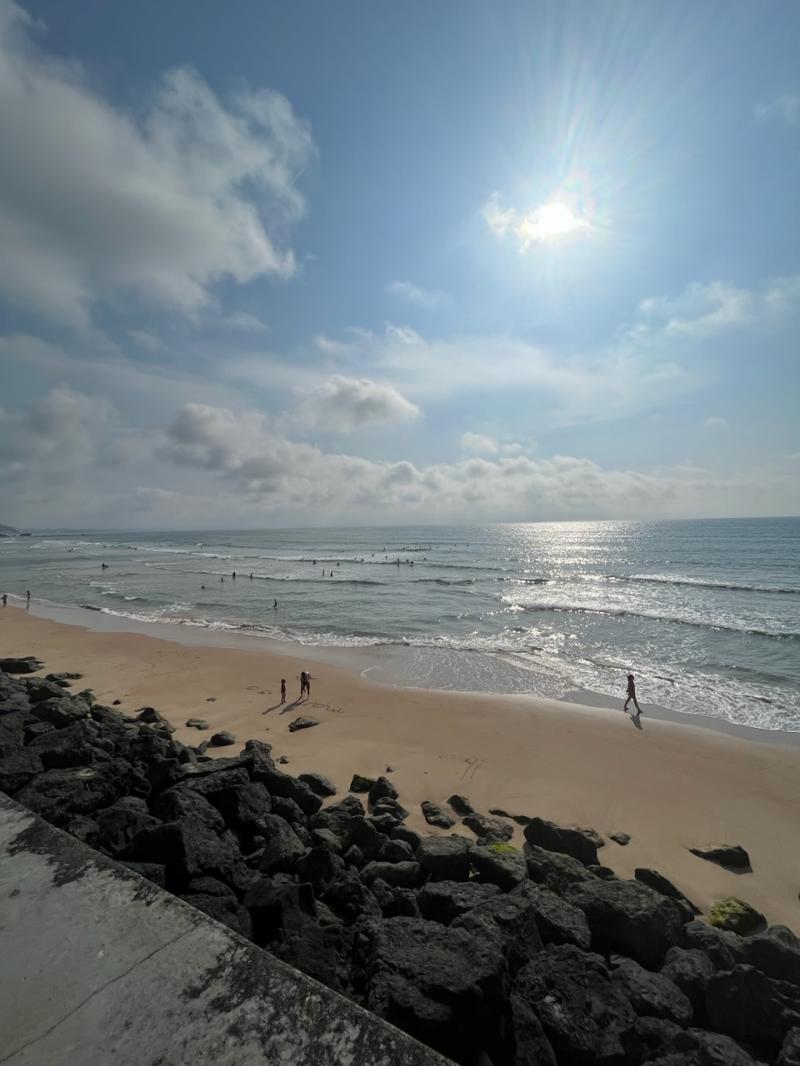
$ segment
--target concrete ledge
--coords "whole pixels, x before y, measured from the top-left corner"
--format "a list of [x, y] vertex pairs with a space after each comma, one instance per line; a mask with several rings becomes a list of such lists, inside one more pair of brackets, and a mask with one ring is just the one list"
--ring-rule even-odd
[[0, 792], [0, 1066], [110, 1066], [254, 1066], [262, 1064], [324, 1066], [447, 1066], [448, 1060], [268, 954], [210, 918], [29, 813]]

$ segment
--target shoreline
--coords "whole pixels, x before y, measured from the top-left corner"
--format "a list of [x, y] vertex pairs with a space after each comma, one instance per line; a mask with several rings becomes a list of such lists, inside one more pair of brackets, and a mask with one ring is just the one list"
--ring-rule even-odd
[[[435, 697], [441, 694], [468, 697], [480, 696], [495, 700], [518, 699], [619, 711], [624, 703], [624, 691], [618, 698], [586, 689], [569, 690], [560, 697], [550, 698], [528, 693], [499, 693], [467, 689], [439, 689], [400, 684], [372, 677], [373, 672], [384, 664], [390, 652], [380, 644], [358, 647], [312, 644], [305, 645], [293, 640], [281, 641], [266, 634], [169, 622], [142, 621], [83, 607], [33, 601], [28, 613], [32, 616], [79, 628], [91, 633], [126, 633], [143, 635], [189, 647], [203, 646], [243, 650], [255, 653], [289, 657], [349, 670], [379, 688], [395, 691], [425, 692]], [[658, 704], [641, 701], [644, 718], [707, 730], [755, 743], [800, 749], [800, 731], [770, 730], [731, 722], [727, 719], [694, 712], [683, 712]], [[392, 646], [390, 655], [403, 654], [402, 646]], [[19, 603], [9, 605], [24, 610], [22, 597], [12, 596]]]
[[[333, 780], [343, 795], [354, 772], [376, 776], [393, 767], [392, 778], [410, 812], [409, 827], [431, 833], [419, 810], [422, 800], [443, 804], [453, 792], [466, 794], [478, 811], [500, 808], [566, 825], [592, 825], [608, 840], [599, 860], [627, 878], [639, 867], [654, 867], [678, 885], [705, 913], [718, 898], [737, 894], [764, 912], [770, 921], [800, 927], [800, 884], [793, 855], [800, 821], [800, 752], [788, 745], [757, 743], [713, 729], [693, 728], [645, 714], [640, 729], [618, 709], [524, 697], [395, 688], [369, 681], [336, 648], [322, 661], [311, 649], [254, 647], [253, 638], [239, 637], [237, 648], [205, 639], [182, 641], [114, 627], [101, 632], [44, 618], [13, 607], [0, 612], [0, 645], [6, 655], [36, 655], [45, 662], [45, 671], [78, 670], [85, 676], [74, 688], [90, 687], [103, 704], [119, 699], [122, 714], [151, 704], [176, 725], [175, 738], [194, 745], [222, 728], [235, 733], [237, 747], [214, 749], [214, 754], [229, 755], [251, 738], [270, 741], [277, 757], [286, 756], [291, 774], [317, 770]], [[709, 843], [742, 844], [752, 856], [753, 872], [742, 876], [698, 858], [687, 849]], [[311, 700], [296, 703], [298, 672], [310, 663], [313, 677]], [[299, 715], [317, 718], [318, 726], [290, 733], [287, 724]], [[201, 733], [182, 724], [190, 717], [206, 718], [210, 731]], [[607, 839], [615, 830], [630, 833], [631, 843], [624, 847]], [[287, 677], [289, 705], [279, 705], [280, 677]], [[513, 842], [520, 846], [523, 834], [517, 826]]]

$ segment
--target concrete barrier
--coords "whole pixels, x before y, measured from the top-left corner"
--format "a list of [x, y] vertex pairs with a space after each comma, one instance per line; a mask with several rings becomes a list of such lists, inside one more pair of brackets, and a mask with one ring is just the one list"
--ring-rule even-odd
[[0, 1065], [7, 1066], [273, 1066], [447, 1066], [448, 1060], [267, 953], [210, 918], [39, 819], [0, 793]]

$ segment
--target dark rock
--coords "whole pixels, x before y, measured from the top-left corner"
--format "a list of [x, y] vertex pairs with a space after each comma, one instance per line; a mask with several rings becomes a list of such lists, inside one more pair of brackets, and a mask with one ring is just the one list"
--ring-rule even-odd
[[353, 821], [348, 836], [348, 841], [358, 847], [364, 858], [368, 861], [377, 859], [385, 843], [385, 838], [372, 819], [360, 818]]
[[344, 853], [343, 857], [347, 866], [351, 866], [360, 870], [366, 862], [364, 855], [356, 845], [351, 845]]
[[596, 877], [605, 880], [620, 880], [612, 869], [603, 865], [600, 864], [596, 865], [591, 865], [585, 868]]
[[343, 850], [341, 838], [332, 831], [328, 829], [321, 828], [311, 830], [311, 838], [314, 846], [323, 846], [337, 854], [341, 854]]
[[474, 1059], [477, 1050], [497, 1037], [503, 1012], [504, 975], [503, 956], [496, 944], [460, 930], [417, 919], [399, 917], [385, 920], [376, 931], [369, 967], [367, 1006], [375, 1013], [458, 1062]]
[[800, 1028], [793, 1028], [787, 1032], [779, 1055], [774, 1066], [800, 1066]]
[[194, 893], [184, 894], [180, 898], [212, 918], [250, 940], [253, 933], [253, 925], [249, 912], [234, 898]]
[[54, 729], [34, 738], [27, 749], [39, 755], [45, 769], [85, 766], [108, 758], [108, 754], [101, 746], [107, 743], [101, 738], [95, 725], [87, 719], [61, 729]]
[[349, 959], [352, 949], [352, 933], [334, 920], [333, 924], [322, 924], [318, 907], [315, 920], [307, 919], [292, 927], [271, 950], [283, 961], [337, 992], [345, 993], [350, 985]]
[[305, 826], [307, 823], [307, 818], [297, 803], [293, 800], [281, 797], [277, 797], [271, 800], [271, 808], [272, 812], [291, 824], [295, 830], [300, 826]]
[[764, 915], [758, 911], [750, 904], [736, 897], [731, 896], [717, 901], [712, 905], [709, 915], [709, 919], [712, 926], [744, 935], [765, 929], [767, 924]]
[[526, 843], [523, 850], [528, 866], [529, 877], [536, 882], [544, 884], [554, 892], [563, 895], [572, 884], [595, 881], [596, 877], [578, 860], [566, 855]]
[[420, 918], [420, 913], [416, 890], [399, 886], [392, 886], [379, 878], [372, 883], [371, 890], [380, 907], [383, 918], [402, 917]]
[[215, 878], [207, 876], [203, 876], [192, 879], [189, 883], [185, 895], [209, 895], [235, 899], [236, 896], [233, 890], [223, 882]]
[[370, 885], [378, 877], [389, 885], [406, 888], [414, 888], [421, 884], [424, 878], [422, 869], [418, 862], [403, 862], [397, 863], [374, 861], [368, 863], [361, 871], [361, 877], [365, 884]]
[[497, 819], [476, 813], [472, 813], [465, 816], [462, 820], [463, 824], [473, 832], [484, 843], [508, 841], [513, 835], [513, 828]]
[[322, 805], [322, 799], [314, 793], [306, 783], [276, 769], [265, 765], [260, 765], [250, 769], [251, 779], [263, 784], [272, 796], [276, 796], [294, 800], [305, 814], [309, 816], [319, 811]]
[[621, 846], [627, 846], [631, 839], [630, 835], [621, 831], [618, 831], [609, 833], [609, 838]]
[[421, 803], [421, 809], [424, 817], [427, 823], [436, 827], [446, 829], [453, 827], [456, 821], [446, 813], [443, 808], [427, 800]]
[[520, 851], [508, 844], [500, 843], [487, 846], [473, 846], [469, 853], [470, 864], [482, 881], [497, 885], [504, 891], [509, 891], [529, 878], [526, 860]]
[[396, 788], [388, 778], [381, 776], [375, 782], [370, 789], [368, 795], [369, 804], [373, 806], [382, 799], [386, 798], [394, 800], [398, 800], [399, 796]]
[[414, 852], [410, 845], [403, 841], [390, 839], [385, 840], [380, 850], [379, 859], [386, 862], [408, 862], [414, 860]]
[[370, 819], [371, 822], [380, 833], [388, 837], [391, 833], [400, 823], [396, 817], [386, 813], [373, 814]]
[[573, 944], [583, 950], [588, 950], [591, 940], [590, 930], [584, 912], [545, 886], [527, 880], [513, 890], [513, 894], [522, 896], [532, 906], [541, 939], [544, 944]]
[[305, 851], [304, 845], [288, 823], [276, 815], [266, 814], [261, 818], [262, 831], [267, 840], [258, 867], [263, 873], [290, 872], [295, 862]]
[[375, 779], [358, 774], [354, 774], [349, 787], [349, 792], [362, 793], [367, 793], [373, 788], [376, 783]]
[[38, 659], [32, 656], [26, 657], [10, 657], [0, 658], [0, 671], [7, 673], [27, 674], [36, 672], [42, 668], [44, 664]]
[[391, 830], [390, 837], [393, 840], [405, 841], [411, 848], [415, 854], [422, 840], [422, 838], [420, 834], [402, 825], [398, 825]]
[[144, 802], [130, 797], [123, 797], [111, 806], [97, 812], [95, 816], [97, 824], [97, 846], [103, 851], [112, 856], [120, 854], [131, 842], [138, 832], [143, 829], [157, 824], [157, 820], [150, 815]]
[[683, 937], [683, 924], [680, 910], [674, 902], [636, 881], [605, 881], [596, 879], [571, 886], [567, 893], [567, 900], [584, 910], [592, 935], [592, 948], [603, 953], [618, 952], [633, 958], [648, 968], [658, 968], [668, 948], [681, 944]]
[[593, 827], [573, 826], [572, 829], [581, 834], [588, 840], [598, 849], [605, 846], [605, 840]]
[[166, 887], [166, 867], [160, 864], [125, 861], [119, 865], [126, 867], [133, 872], [157, 885], [162, 889]]
[[33, 715], [40, 720], [49, 722], [58, 729], [66, 727], [89, 717], [90, 709], [89, 705], [77, 697], [66, 697], [62, 696], [58, 698], [50, 698], [35, 704], [32, 710]]
[[121, 705], [122, 701], [120, 699], [116, 699], [112, 701], [112, 705], [115, 706]]
[[189, 718], [185, 724], [188, 727], [203, 731], [210, 728], [208, 721], [204, 719], [194, 717], [196, 718]]
[[289, 723], [288, 728], [290, 732], [293, 732], [313, 727], [321, 723], [317, 720], [312, 718], [300, 716]]
[[199, 876], [212, 876], [230, 885], [240, 894], [245, 892], [254, 875], [244, 866], [235, 838], [228, 830], [218, 834], [197, 818], [187, 817], [181, 820], [167, 823], [144, 829], [138, 833], [122, 854], [123, 858], [140, 862], [155, 862], [165, 866], [167, 889], [180, 895], [192, 880]]
[[531, 1012], [536, 1014], [558, 1061], [571, 1064], [620, 1062], [635, 1058], [640, 1043], [635, 1031], [636, 1015], [627, 999], [613, 982], [601, 957], [584, 953], [572, 945], [550, 945], [532, 958], [517, 976], [511, 995], [512, 1017], [527, 1022]]
[[655, 870], [647, 868], [636, 868], [634, 872], [634, 878], [663, 895], [676, 901], [681, 907], [687, 921], [691, 921], [694, 915], [700, 914], [700, 909], [687, 898], [671, 881]]
[[79, 814], [70, 814], [65, 817], [62, 827], [63, 830], [89, 846], [93, 848], [97, 848], [98, 829], [98, 825], [95, 819]]
[[287, 765], [290, 761], [286, 755], [281, 755], [277, 761], [280, 765]]
[[468, 799], [458, 794], [453, 794], [447, 801], [451, 808], [461, 817], [475, 813]]
[[316, 895], [321, 895], [324, 890], [341, 875], [344, 870], [344, 863], [342, 859], [329, 849], [324, 847], [313, 847], [303, 854], [294, 865], [294, 871], [302, 881], [306, 881], [312, 885]]
[[395, 823], [401, 822], [409, 816], [409, 811], [402, 806], [397, 800], [392, 800], [387, 797], [380, 800], [372, 806], [372, 814], [374, 818], [379, 818], [385, 815], [390, 816]]
[[639, 1015], [649, 1016], [666, 1019], [684, 1027], [692, 1020], [693, 1009], [690, 1000], [664, 973], [653, 973], [645, 969], [632, 959], [627, 959], [620, 956], [613, 956], [612, 980], [623, 993]]
[[753, 966], [770, 977], [800, 986], [800, 941], [789, 929], [779, 926], [772, 926], [767, 931], [740, 939], [736, 949], [737, 961]]
[[35, 720], [24, 727], [24, 740], [25, 744], [29, 744], [35, 739], [55, 730], [55, 728], [51, 723]]
[[354, 869], [344, 869], [328, 887], [321, 897], [322, 901], [347, 924], [351, 924], [361, 918], [380, 918], [380, 908], [373, 894], [362, 881]]
[[472, 908], [454, 920], [451, 927], [464, 928], [480, 938], [486, 938], [501, 947], [511, 973], [515, 973], [543, 948], [534, 911], [530, 902], [520, 895], [502, 893]]
[[40, 757], [35, 752], [20, 748], [16, 751], [0, 758], [0, 791], [12, 795], [16, 793], [31, 781], [34, 777], [42, 772], [44, 768]]
[[136, 721], [156, 727], [161, 731], [173, 733], [175, 728], [159, 711], [152, 707], [144, 707], [133, 713]]
[[[347, 796], [343, 800], [324, 809], [319, 811], [310, 818], [309, 825], [311, 829], [320, 828], [328, 828], [337, 835], [345, 848], [351, 843], [352, 833], [356, 824], [363, 820], [365, 812], [362, 803], [354, 796]], [[279, 775], [283, 777], [288, 775]]]
[[31, 678], [25, 682], [25, 686], [28, 698], [31, 704], [37, 704], [49, 699], [60, 699], [65, 698], [63, 687], [51, 681], [41, 678]]
[[745, 849], [738, 845], [706, 845], [689, 849], [691, 853], [699, 857], [729, 868], [747, 870], [751, 869], [749, 856]]
[[249, 888], [242, 902], [250, 914], [253, 924], [253, 940], [263, 947], [282, 937], [302, 928], [308, 919], [317, 917], [313, 890], [309, 884], [280, 884], [271, 879], [261, 878]]
[[220, 813], [207, 797], [197, 790], [177, 785], [161, 793], [151, 805], [153, 813], [162, 821], [171, 822], [186, 820], [197, 821], [216, 835], [225, 832], [225, 821]]
[[[670, 1066], [667, 1059], [661, 1056], [667, 1056], [676, 1039], [683, 1031], [679, 1025], [664, 1019], [645, 1016], [639, 1016], [635, 1024], [635, 1032], [642, 1046], [642, 1058], [649, 1063], [655, 1060], [663, 1064]], [[671, 1066], [686, 1066], [690, 1060], [680, 1058]]]
[[419, 891], [418, 898], [419, 910], [423, 918], [448, 925], [461, 915], [492, 898], [500, 894], [500, 889], [494, 884], [482, 884], [475, 881], [460, 882], [450, 881], [429, 882]]
[[737, 965], [730, 971], [714, 974], [708, 980], [706, 988], [706, 1006], [710, 1025], [716, 1031], [752, 1044], [758, 1051], [771, 1059], [776, 1056], [787, 1034], [792, 1027], [800, 1026], [800, 999], [796, 985], [771, 978], [750, 966]]
[[48, 770], [32, 778], [15, 796], [17, 801], [52, 824], [60, 826], [67, 814], [83, 814], [90, 815], [95, 811], [108, 806], [121, 796], [127, 793], [132, 776], [132, 767], [122, 759], [113, 759], [87, 767]]
[[687, 1063], [699, 1066], [761, 1066], [737, 1043], [729, 1037], [719, 1033], [707, 1032], [696, 1028], [676, 1033], [670, 1043], [672, 1054], [656, 1061], [664, 1066], [683, 1066]]
[[698, 1019], [705, 1015], [705, 991], [708, 980], [714, 972], [714, 965], [705, 953], [695, 948], [688, 949], [673, 947], [667, 952], [661, 972], [688, 998]]
[[731, 969], [739, 959], [739, 951], [741, 940], [735, 933], [711, 927], [701, 920], [694, 920], [686, 925], [684, 931], [685, 944], [687, 948], [696, 948], [704, 952], [714, 964], [715, 969]]
[[551, 851], [569, 855], [585, 865], [598, 864], [597, 848], [583, 833], [575, 829], [563, 828], [540, 818], [533, 818], [524, 829], [524, 836], [528, 843]]
[[213, 747], [229, 746], [236, 743], [236, 736], [229, 731], [223, 730], [212, 735], [209, 742], [210, 746]]
[[428, 837], [423, 839], [417, 850], [416, 856], [425, 874], [430, 876], [433, 880], [465, 881], [469, 878], [470, 866], [469, 854], [471, 846], [469, 842], [462, 837], [454, 835], [447, 837]]
[[305, 784], [317, 795], [321, 797], [330, 797], [336, 794], [337, 790], [336, 787], [329, 779], [318, 773], [311, 772], [299, 774], [298, 780]]

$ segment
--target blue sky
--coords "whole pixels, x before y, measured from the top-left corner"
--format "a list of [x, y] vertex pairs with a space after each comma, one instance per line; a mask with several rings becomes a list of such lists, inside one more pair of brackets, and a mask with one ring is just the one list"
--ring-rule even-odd
[[797, 428], [800, 301], [800, 11], [794, 3], [383, 3], [141, 3], [0, 2], [0, 374], [0, 475], [4, 521], [27, 526], [246, 526], [325, 523], [782, 514], [800, 512], [800, 435]]

